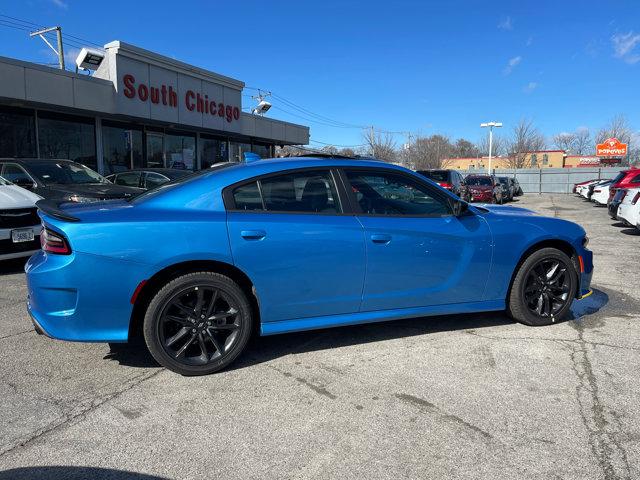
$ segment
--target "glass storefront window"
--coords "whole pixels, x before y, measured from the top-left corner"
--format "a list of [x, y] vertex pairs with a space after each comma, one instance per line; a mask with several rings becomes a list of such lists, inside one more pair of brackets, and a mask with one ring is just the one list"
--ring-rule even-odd
[[132, 168], [142, 168], [143, 149], [142, 134], [141, 130], [128, 129], [123, 127], [113, 126], [103, 124], [102, 129], [104, 166], [105, 174], [110, 174], [115, 173]]
[[165, 134], [165, 151], [166, 167], [179, 169], [194, 170], [196, 166], [195, 163], [195, 149], [196, 145], [195, 136], [175, 134]]
[[40, 158], [63, 159], [72, 160], [85, 165], [97, 171], [97, 165], [95, 135], [95, 123], [93, 118], [75, 117], [44, 112], [38, 112], [38, 133], [40, 153]]
[[247, 152], [251, 152], [251, 144], [247, 143], [232, 142], [230, 144], [230, 161], [236, 162], [240, 162], [244, 161], [243, 153]]
[[34, 111], [1, 108], [0, 111], [0, 158], [36, 158], [35, 125]]
[[211, 138], [204, 136], [200, 136], [200, 149], [201, 169], [206, 169], [216, 163], [228, 161], [227, 142], [226, 140]]
[[254, 143], [253, 142], [252, 148], [252, 152], [259, 155], [262, 158], [269, 158], [273, 157], [271, 145], [266, 144]]

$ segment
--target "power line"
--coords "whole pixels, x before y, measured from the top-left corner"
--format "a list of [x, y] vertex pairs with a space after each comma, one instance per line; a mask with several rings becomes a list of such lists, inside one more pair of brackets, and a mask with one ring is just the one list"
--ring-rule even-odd
[[[23, 24], [33, 30], [33, 27], [40, 28], [44, 26], [37, 23], [3, 14], [0, 14], [0, 16], [15, 22], [19, 22]], [[75, 40], [101, 48], [103, 48], [103, 46], [99, 44], [83, 38], [71, 34], [65, 33], [65, 36], [75, 39]]]

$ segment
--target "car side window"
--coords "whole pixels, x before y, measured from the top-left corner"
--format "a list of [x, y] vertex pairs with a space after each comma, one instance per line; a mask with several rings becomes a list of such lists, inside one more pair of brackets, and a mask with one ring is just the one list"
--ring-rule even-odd
[[147, 172], [145, 179], [145, 188], [150, 189], [161, 185], [168, 182], [170, 180], [166, 176], [159, 174], [155, 172]]
[[116, 175], [114, 181], [115, 184], [120, 185], [134, 187], [139, 187], [140, 177], [140, 172], [125, 172]]
[[2, 170], [2, 176], [7, 180], [13, 183], [33, 183], [33, 179], [18, 165], [14, 164], [5, 164]]
[[404, 175], [390, 172], [364, 172], [347, 170], [346, 174], [362, 212], [366, 214], [381, 215], [431, 216], [438, 217], [452, 214], [451, 208], [447, 200], [438, 195], [426, 186]]
[[640, 174], [636, 175], [631, 179], [630, 183], [640, 183]]
[[331, 174], [328, 170], [307, 170], [275, 176], [271, 176], [237, 187], [232, 191], [236, 210], [264, 210], [274, 212], [320, 213], [338, 213], [342, 211], [335, 183]]

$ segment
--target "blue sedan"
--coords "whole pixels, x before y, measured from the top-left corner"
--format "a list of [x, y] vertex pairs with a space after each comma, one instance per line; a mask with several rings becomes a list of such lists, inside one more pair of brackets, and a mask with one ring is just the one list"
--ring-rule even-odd
[[208, 374], [226, 367], [240, 355], [255, 328], [263, 335], [424, 316], [506, 310], [513, 319], [528, 325], [547, 325], [567, 316], [572, 301], [588, 294], [593, 267], [584, 230], [576, 224], [513, 207], [470, 205], [422, 176], [400, 167], [375, 161], [327, 158], [296, 158], [226, 164], [129, 199], [83, 204], [38, 203], [43, 224], [42, 249], [27, 262], [28, 309], [38, 330], [53, 338], [76, 341], [125, 342], [141, 334], [151, 354], [161, 365], [184, 375]]

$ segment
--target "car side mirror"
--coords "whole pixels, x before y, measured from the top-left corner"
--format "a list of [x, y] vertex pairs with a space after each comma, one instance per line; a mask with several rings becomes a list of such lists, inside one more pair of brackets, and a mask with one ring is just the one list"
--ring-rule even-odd
[[461, 200], [453, 200], [452, 205], [453, 215], [457, 217], [459, 217], [465, 214], [468, 210], [468, 203], [465, 202]]

